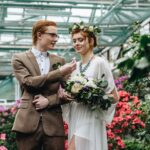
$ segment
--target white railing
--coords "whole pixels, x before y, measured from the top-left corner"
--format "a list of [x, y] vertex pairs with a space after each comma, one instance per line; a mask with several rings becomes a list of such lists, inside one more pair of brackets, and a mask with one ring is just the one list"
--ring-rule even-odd
[[14, 105], [15, 101], [10, 101], [6, 99], [0, 99], [0, 106], [4, 106], [2, 107], [7, 108], [13, 105]]

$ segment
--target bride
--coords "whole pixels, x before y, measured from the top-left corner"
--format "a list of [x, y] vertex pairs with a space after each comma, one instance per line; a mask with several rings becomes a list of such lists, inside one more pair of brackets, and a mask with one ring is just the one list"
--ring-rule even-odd
[[106, 111], [96, 112], [98, 111], [92, 111], [87, 107], [83, 104], [72, 101], [72, 102], [63, 106], [63, 115], [64, 119], [68, 124], [69, 128], [68, 135], [68, 139], [69, 145], [68, 150], [107, 150], [108, 148], [107, 141], [106, 124], [111, 122], [112, 121], [115, 110], [116, 103], [119, 101], [119, 97], [115, 86], [113, 77], [108, 62], [102, 57], [101, 57], [94, 55], [93, 50], [94, 47], [97, 46], [96, 33], [97, 32], [99, 31], [97, 27], [93, 26], [86, 26], [82, 23], [78, 24], [76, 23], [75, 22], [70, 30], [72, 36], [73, 46], [76, 51], [76, 52], [80, 54], [81, 59], [78, 63], [77, 61], [77, 66], [76, 70], [72, 73], [72, 76], [79, 74], [83, 74], [88, 77], [91, 77], [95, 79], [100, 79], [103, 74], [105, 74], [105, 78], [108, 82], [108, 87], [107, 87], [105, 92], [110, 95], [114, 97], [114, 102], [108, 110]]

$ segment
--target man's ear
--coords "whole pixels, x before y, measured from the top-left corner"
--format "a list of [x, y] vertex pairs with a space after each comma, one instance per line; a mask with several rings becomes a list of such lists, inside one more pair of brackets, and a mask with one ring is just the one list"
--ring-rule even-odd
[[37, 39], [40, 39], [42, 34], [40, 33], [42, 32], [37, 32]]

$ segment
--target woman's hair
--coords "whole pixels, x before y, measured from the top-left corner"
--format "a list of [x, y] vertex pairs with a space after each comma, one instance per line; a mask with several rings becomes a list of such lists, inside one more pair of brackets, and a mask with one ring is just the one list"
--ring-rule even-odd
[[83, 22], [78, 23], [80, 24], [76, 23], [75, 23], [69, 28], [69, 32], [70, 32], [72, 36], [77, 33], [81, 32], [81, 33], [84, 37], [88, 37], [89, 42], [90, 44], [92, 38], [94, 41], [94, 45], [92, 46], [96, 47], [97, 45], [97, 40], [96, 35], [98, 32], [99, 34], [101, 30], [100, 29], [100, 28], [94, 25], [95, 26], [89, 25], [89, 26], [84, 24]]
[[52, 21], [44, 20], [40, 20], [38, 21], [33, 25], [32, 32], [32, 42], [33, 40], [32, 44], [35, 45], [36, 45], [37, 41], [37, 34], [38, 32], [43, 33], [48, 29], [45, 27], [52, 26], [56, 26], [57, 27], [56, 23]]
[[77, 33], [81, 32], [82, 36], [86, 38], [87, 37], [90, 44], [92, 38], [94, 41], [94, 45], [92, 46], [96, 47], [97, 45], [97, 40], [96, 35], [92, 34], [90, 34], [87, 32], [80, 29], [76, 29], [78, 30], [73, 30], [71, 33], [72, 36]]

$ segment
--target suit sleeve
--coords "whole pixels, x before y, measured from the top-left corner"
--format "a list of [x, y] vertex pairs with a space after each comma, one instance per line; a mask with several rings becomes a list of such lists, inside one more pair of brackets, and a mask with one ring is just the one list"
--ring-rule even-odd
[[58, 94], [52, 94], [54, 95], [46, 96], [47, 100], [48, 98], [49, 103], [48, 108], [55, 107], [56, 106], [65, 104], [70, 102], [68, 99], [68, 101], [65, 99], [60, 99], [58, 96]]
[[21, 84], [26, 87], [33, 88], [37, 89], [42, 87], [43, 86], [44, 86], [47, 81], [50, 82], [52, 82], [57, 81], [62, 79], [62, 75], [59, 69], [57, 69], [53, 71], [52, 71], [45, 75], [33, 76], [28, 69], [21, 60], [19, 56], [18, 55], [14, 55], [12, 59], [12, 63], [13, 71], [15, 76], [18, 80], [20, 83]]
[[[62, 105], [70, 102], [69, 99], [67, 102], [67, 99], [60, 98], [62, 99], [59, 98], [57, 93], [49, 96], [46, 96], [47, 100], [48, 98], [49, 104], [48, 106], [49, 108], [54, 107], [58, 105]], [[63, 78], [62, 77], [60, 83], [63, 84], [65, 79]], [[66, 64], [65, 63], [65, 61], [63, 58], [62, 60], [62, 65]]]

